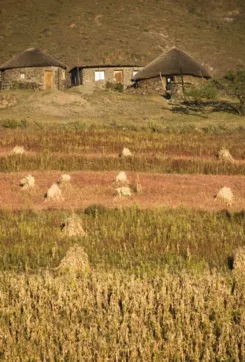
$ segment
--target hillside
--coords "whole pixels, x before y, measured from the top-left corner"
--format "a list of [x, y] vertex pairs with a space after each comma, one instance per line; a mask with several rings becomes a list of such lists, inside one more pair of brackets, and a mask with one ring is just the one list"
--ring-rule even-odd
[[237, 64], [245, 64], [245, 0], [219, 0], [214, 2], [210, 0], [137, 0], [133, 1], [87, 0], [45, 0], [41, 1], [9, 0], [1, 4], [0, 15], [0, 63], [7, 61], [10, 57], [23, 50], [30, 47], [38, 47], [50, 53], [66, 64], [69, 68], [77, 64], [122, 63], [145, 64], [164, 51], [175, 45], [188, 52], [209, 67], [214, 74], [219, 74], [233, 67]]

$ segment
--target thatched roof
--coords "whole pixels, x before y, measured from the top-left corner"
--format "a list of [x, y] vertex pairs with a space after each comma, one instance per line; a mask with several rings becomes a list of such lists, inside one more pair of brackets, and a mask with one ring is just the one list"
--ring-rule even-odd
[[9, 61], [1, 65], [0, 69], [2, 70], [15, 68], [34, 67], [39, 67], [52, 66], [61, 67], [65, 69], [66, 69], [66, 66], [51, 56], [43, 53], [40, 49], [30, 48], [20, 53], [14, 57]]
[[81, 70], [82, 69], [95, 69], [118, 68], [143, 68], [143, 66], [142, 65], [122, 64], [99, 64], [97, 65], [81, 65], [75, 66], [69, 71], [70, 73], [74, 71], [75, 69], [77, 72], [77, 69]]
[[175, 47], [166, 53], [164, 53], [147, 65], [134, 76], [132, 80], [139, 80], [159, 77], [160, 72], [162, 76], [179, 75], [188, 75], [198, 77], [211, 78], [211, 75], [207, 69], [196, 61], [196, 60], [183, 51], [179, 50], [179, 49]]

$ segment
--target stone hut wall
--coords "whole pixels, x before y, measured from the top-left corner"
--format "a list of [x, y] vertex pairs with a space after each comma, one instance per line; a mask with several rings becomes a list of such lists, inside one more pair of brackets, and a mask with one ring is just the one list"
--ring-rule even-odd
[[[114, 72], [117, 71], [122, 71], [123, 76], [122, 80], [122, 84], [123, 84], [125, 89], [128, 85], [132, 85], [132, 81], [131, 80], [133, 76], [133, 74], [141, 69], [140, 67], [109, 67], [111, 68], [103, 67], [100, 67], [96, 68], [82, 68], [80, 72], [80, 74], [81, 84], [86, 85], [90, 85], [92, 84], [99, 87], [103, 87], [105, 86], [107, 82], [112, 83], [116, 83], [114, 76]], [[95, 72], [104, 72], [104, 80], [100, 80], [96, 81], [95, 78]]]
[[44, 76], [45, 71], [52, 71], [53, 75], [52, 89], [64, 89], [66, 80], [66, 74], [64, 69], [59, 67], [48, 66], [46, 67], [34, 67], [18, 68], [8, 69], [1, 71], [1, 90], [18, 89], [46, 89], [45, 83]]
[[[160, 78], [161, 77], [157, 78], [149, 79], [142, 80], [135, 82], [129, 90], [130, 92], [140, 94], [146, 95], [157, 94], [161, 94], [161, 95], [165, 94], [166, 88], [166, 78], [162, 76], [162, 82]], [[184, 84], [186, 89], [191, 86], [197, 86], [202, 84], [206, 82], [206, 80], [207, 79], [188, 76], [184, 76]], [[172, 82], [172, 87], [173, 93], [178, 93], [182, 94], [182, 86], [181, 77], [176, 77], [174, 78], [174, 82]]]

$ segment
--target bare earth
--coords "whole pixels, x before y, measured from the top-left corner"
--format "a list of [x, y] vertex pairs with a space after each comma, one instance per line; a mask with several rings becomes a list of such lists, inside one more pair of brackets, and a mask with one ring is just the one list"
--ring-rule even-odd
[[156, 174], [127, 172], [128, 179], [133, 187], [136, 183], [136, 176], [139, 175], [143, 190], [143, 194], [135, 194], [130, 198], [120, 198], [115, 196], [112, 184], [118, 173], [114, 171], [106, 172], [94, 172], [90, 171], [82, 172], [73, 172], [69, 173], [72, 178], [70, 185], [67, 185], [63, 191], [64, 201], [52, 201], [44, 202], [44, 195], [50, 186], [59, 179], [61, 172], [55, 171], [49, 171], [45, 172], [31, 172], [36, 181], [36, 187], [30, 191], [25, 191], [20, 188], [19, 181], [28, 174], [27, 172], [13, 173], [0, 173], [0, 208], [12, 210], [27, 209], [39, 210], [48, 209], [73, 209], [84, 208], [92, 204], [102, 204], [108, 207], [124, 207], [137, 204], [140, 208], [173, 207], [184, 207], [208, 210], [219, 210], [223, 209], [227, 206], [221, 201], [214, 201], [214, 196], [222, 187], [226, 186], [231, 188], [234, 194], [234, 203], [230, 210], [240, 210], [245, 209], [245, 176], [205, 175], [192, 175]]

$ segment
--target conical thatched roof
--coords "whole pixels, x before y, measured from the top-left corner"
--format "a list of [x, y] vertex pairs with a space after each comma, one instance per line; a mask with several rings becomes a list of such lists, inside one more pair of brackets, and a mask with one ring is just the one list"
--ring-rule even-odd
[[43, 53], [43, 52], [38, 49], [32, 48], [30, 48], [20, 53], [14, 57], [9, 61], [3, 64], [0, 68], [2, 70], [15, 68], [34, 67], [39, 67], [52, 66], [61, 67], [65, 69], [66, 69], [66, 66], [51, 56]]
[[139, 80], [152, 78], [159, 77], [160, 72], [162, 76], [181, 75], [189, 75], [197, 77], [211, 78], [211, 75], [207, 69], [200, 64], [193, 58], [183, 51], [179, 50], [178, 48], [174, 47], [169, 51], [161, 55], [137, 73], [133, 78], [134, 81]]

